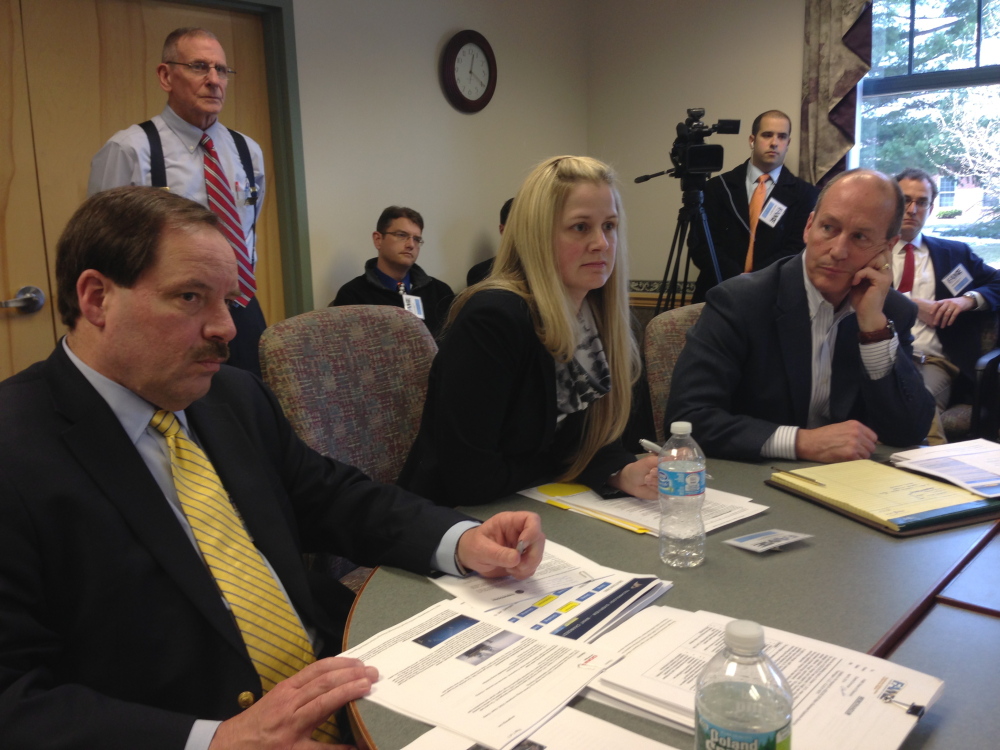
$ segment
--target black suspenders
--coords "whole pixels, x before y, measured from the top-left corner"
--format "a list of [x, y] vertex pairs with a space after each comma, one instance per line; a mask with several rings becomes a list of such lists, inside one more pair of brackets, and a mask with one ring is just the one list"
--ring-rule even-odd
[[[151, 119], [139, 124], [146, 134], [150, 145], [150, 168], [152, 187], [169, 189], [166, 178], [166, 171], [161, 139], [155, 125]], [[245, 137], [237, 131], [227, 128], [233, 139], [247, 179], [247, 202], [255, 207], [255, 219], [250, 231], [255, 231], [258, 193], [251, 156]]]

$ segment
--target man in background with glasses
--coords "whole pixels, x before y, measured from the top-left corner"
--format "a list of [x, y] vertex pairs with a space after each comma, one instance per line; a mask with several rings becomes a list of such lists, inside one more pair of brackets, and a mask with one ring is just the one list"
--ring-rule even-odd
[[230, 345], [230, 364], [260, 375], [258, 340], [266, 325], [256, 294], [256, 223], [263, 203], [265, 180], [262, 150], [255, 141], [222, 125], [218, 120], [223, 107], [228, 86], [237, 72], [228, 67], [225, 52], [215, 35], [206, 29], [189, 27], [173, 30], [164, 41], [162, 60], [156, 70], [160, 86], [168, 94], [167, 104], [161, 114], [114, 134], [93, 158], [88, 186], [88, 195], [115, 187], [130, 185], [165, 187], [172, 192], [205, 205], [220, 216], [240, 268], [241, 294], [230, 309], [238, 333]]
[[995, 325], [993, 317], [969, 313], [995, 311], [1000, 303], [1000, 271], [987, 265], [964, 243], [927, 236], [922, 231], [937, 198], [937, 187], [929, 174], [921, 169], [907, 168], [895, 177], [907, 202], [900, 237], [894, 248], [892, 258], [894, 287], [911, 298], [918, 308], [918, 318], [913, 328], [915, 362], [927, 388], [934, 397], [938, 411], [927, 439], [932, 445], [946, 442], [940, 412], [948, 407], [954, 391], [959, 403], [969, 403], [975, 383], [975, 364], [981, 353], [982, 326], [986, 320]]
[[416, 262], [424, 241], [422, 235], [424, 221], [418, 212], [407, 207], [391, 206], [382, 211], [372, 238], [378, 255], [365, 263], [365, 273], [342, 286], [330, 306], [359, 305], [391, 305], [404, 308], [421, 318], [435, 337], [439, 335], [455, 295], [447, 284], [428, 275]]

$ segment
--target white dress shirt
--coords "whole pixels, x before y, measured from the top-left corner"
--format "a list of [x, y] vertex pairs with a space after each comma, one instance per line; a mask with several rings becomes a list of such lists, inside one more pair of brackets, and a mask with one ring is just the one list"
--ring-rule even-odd
[[[256, 205], [248, 203], [248, 182], [233, 139], [227, 128], [218, 121], [204, 131], [182, 119], [168, 105], [161, 114], [151, 118], [161, 138], [168, 186], [172, 192], [208, 206], [204, 174], [204, 149], [199, 145], [204, 132], [210, 136], [227, 179], [231, 182], [252, 262], [257, 260], [254, 224], [261, 211], [265, 192], [264, 162], [261, 147], [252, 139], [245, 136], [253, 165], [255, 182], [258, 190]], [[88, 196], [107, 189], [129, 185], [151, 185], [149, 141], [145, 131], [136, 124], [114, 134], [92, 159], [88, 188]]]
[[[855, 312], [848, 295], [836, 311], [809, 279], [804, 262], [803, 275], [810, 315], [812, 364], [811, 373], [811, 391], [807, 428], [814, 429], [831, 423], [829, 404], [831, 384], [832, 363], [839, 324], [844, 318]], [[883, 377], [893, 368], [899, 339], [894, 335], [891, 339], [863, 345], [859, 343], [861, 357], [867, 376], [874, 381]], [[784, 425], [778, 427], [761, 448], [761, 457], [794, 460], [798, 458], [795, 451], [795, 443], [799, 427]]]
[[[748, 163], [746, 181], [747, 199], [748, 205], [756, 189], [758, 179], [764, 172], [754, 165], [751, 159]], [[782, 170], [782, 166], [779, 166], [769, 172], [770, 179], [765, 183], [765, 194], [764, 203], [765, 205], [772, 192]]]

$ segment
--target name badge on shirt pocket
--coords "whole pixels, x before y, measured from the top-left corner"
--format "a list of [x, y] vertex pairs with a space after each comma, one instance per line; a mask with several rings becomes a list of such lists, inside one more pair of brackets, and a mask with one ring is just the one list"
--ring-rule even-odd
[[787, 206], [772, 198], [770, 198], [762, 210], [758, 220], [773, 228], [779, 222], [781, 218], [787, 210]]
[[960, 263], [942, 279], [942, 282], [951, 293], [955, 296], [959, 296], [972, 282], [972, 277], [963, 264]]
[[421, 298], [420, 297], [404, 293], [402, 296], [404, 308], [422, 320], [424, 320], [425, 316]]

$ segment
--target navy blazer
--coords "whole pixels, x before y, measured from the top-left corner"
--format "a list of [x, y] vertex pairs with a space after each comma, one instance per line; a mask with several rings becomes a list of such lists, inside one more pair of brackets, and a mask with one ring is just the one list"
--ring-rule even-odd
[[[709, 180], [704, 191], [704, 206], [723, 280], [743, 274], [749, 240], [749, 203], [745, 189], [749, 160], [734, 169]], [[804, 246], [804, 229], [820, 190], [795, 175], [784, 165], [769, 197], [788, 207], [774, 228], [760, 221], [756, 229], [753, 270], [759, 270], [779, 259], [800, 252]], [[689, 248], [691, 258], [699, 270], [693, 301], [704, 301], [707, 290], [716, 284], [715, 274], [700, 222], [693, 222], [691, 229]]]
[[992, 314], [1000, 305], [1000, 270], [990, 267], [964, 243], [924, 235], [935, 276], [935, 300], [958, 297], [946, 287], [942, 280], [961, 263], [972, 277], [971, 283], [959, 291], [959, 295], [973, 291], [981, 293], [988, 306], [986, 310], [966, 312], [959, 315], [951, 326], [937, 329], [938, 336], [947, 359], [958, 366], [965, 381], [965, 387], [971, 387], [975, 381], [975, 364], [981, 353], [982, 327], [985, 323], [995, 325], [995, 320]]
[[[260, 697], [261, 684], [237, 628], [205, 566], [112, 410], [72, 363], [59, 344], [51, 357], [0, 384], [0, 647], [0, 736], [4, 747], [143, 748], [182, 750], [195, 717], [222, 720], [241, 712], [237, 697], [246, 690]], [[357, 469], [320, 456], [298, 440], [272, 394], [254, 376], [226, 366], [214, 377], [210, 392], [185, 411], [259, 548], [272, 565], [297, 611], [323, 642], [322, 655], [333, 655], [341, 648], [337, 606], [312, 585], [302, 563], [302, 551], [335, 552], [363, 564], [387, 563], [426, 573], [441, 535], [464, 515], [420, 500], [398, 488], [373, 483]]]
[[[801, 254], [778, 262], [758, 272], [733, 278], [710, 290], [701, 318], [687, 333], [687, 341], [674, 370], [664, 424], [683, 419], [692, 423], [694, 436], [709, 456], [739, 460], [760, 460], [760, 449], [780, 425], [807, 426], [811, 391], [811, 329]], [[889, 291], [883, 310], [896, 326], [899, 346], [893, 368], [885, 377], [871, 381], [864, 369], [859, 350], [856, 315], [848, 315], [838, 326], [831, 375], [830, 415], [833, 423], [854, 419], [868, 425], [885, 444], [904, 446], [919, 443], [926, 436], [934, 411], [934, 402], [913, 364], [911, 327], [917, 314], [915, 305], [893, 289]]]

